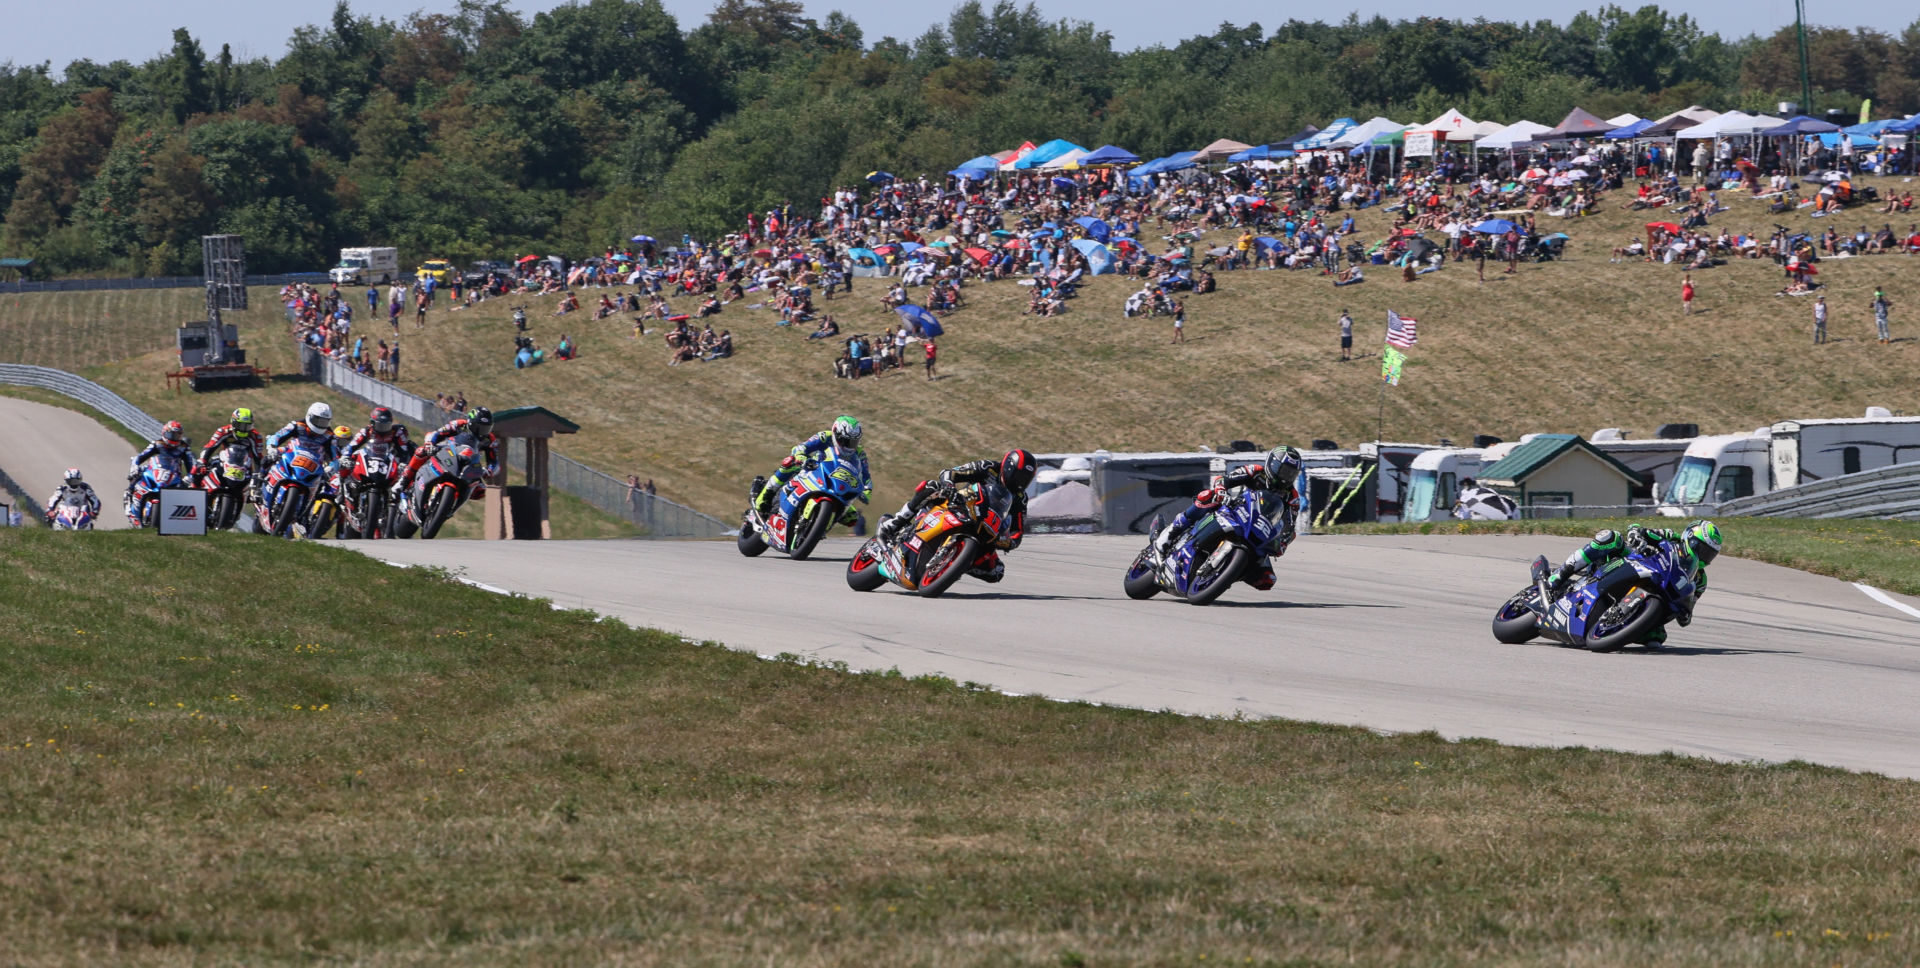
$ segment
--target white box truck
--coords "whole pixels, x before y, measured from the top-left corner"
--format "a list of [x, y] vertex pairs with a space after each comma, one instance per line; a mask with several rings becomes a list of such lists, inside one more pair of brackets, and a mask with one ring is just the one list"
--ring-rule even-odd
[[1788, 420], [1744, 434], [1704, 436], [1693, 439], [1661, 501], [1660, 514], [1686, 518], [1709, 511], [1712, 505], [1737, 498], [1769, 493], [1822, 480], [1920, 460], [1920, 417], [1891, 417], [1881, 408], [1871, 408], [1865, 418]]
[[343, 285], [366, 283], [389, 283], [399, 276], [399, 263], [396, 247], [356, 247], [342, 249], [339, 264], [330, 271], [329, 275], [333, 282]]

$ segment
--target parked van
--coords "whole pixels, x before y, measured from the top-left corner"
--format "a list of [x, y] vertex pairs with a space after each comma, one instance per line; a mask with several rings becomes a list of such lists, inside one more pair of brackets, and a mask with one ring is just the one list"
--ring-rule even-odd
[[332, 282], [343, 285], [366, 283], [389, 283], [399, 276], [397, 249], [389, 247], [342, 248], [339, 265], [332, 269], [329, 274]]
[[1401, 519], [1405, 522], [1423, 522], [1448, 518], [1460, 490], [1460, 481], [1475, 477], [1482, 465], [1482, 450], [1477, 448], [1451, 448], [1426, 451], [1416, 456], [1411, 463], [1410, 476], [1405, 498], [1402, 502]]

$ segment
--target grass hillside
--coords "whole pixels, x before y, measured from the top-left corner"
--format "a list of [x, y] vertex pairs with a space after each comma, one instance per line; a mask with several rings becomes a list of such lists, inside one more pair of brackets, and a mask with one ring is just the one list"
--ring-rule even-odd
[[[225, 964], [305, 963], [938, 965], [1567, 964], [1698, 965], [1909, 965], [1920, 940], [1912, 873], [1920, 814], [1913, 783], [1804, 765], [1750, 766], [1577, 750], [1526, 749], [1277, 721], [1208, 720], [1003, 695], [944, 682], [795, 667], [459, 585], [434, 572], [403, 571], [339, 549], [222, 533], [202, 541], [0, 530], [0, 917], [8, 963]], [[325, 589], [243, 609], [215, 575], [243, 575], [246, 589]]]
[[[1402, 385], [1385, 394], [1385, 436], [1412, 442], [1619, 426], [1644, 434], [1663, 421], [1697, 421], [1707, 433], [1746, 430], [1783, 417], [1858, 416], [1868, 404], [1919, 413], [1920, 258], [1890, 254], [1821, 263], [1832, 315], [1829, 346], [1810, 345], [1812, 299], [1774, 297], [1784, 281], [1771, 260], [1744, 261], [1696, 274], [1697, 315], [1680, 317], [1678, 267], [1608, 261], [1609, 249], [1643, 233], [1649, 213], [1619, 211], [1617, 194], [1596, 217], [1540, 224], [1573, 235], [1566, 261], [1522, 267], [1511, 277], [1491, 263], [1484, 285], [1469, 265], [1452, 264], [1409, 285], [1383, 268], [1355, 287], [1336, 288], [1315, 272], [1222, 272], [1219, 293], [1189, 298], [1188, 344], [1171, 347], [1167, 321], [1124, 320], [1120, 307], [1133, 285], [1111, 276], [1095, 280], [1062, 319], [1022, 317], [1027, 289], [1008, 283], [969, 287], [970, 306], [949, 319], [936, 383], [913, 371], [853, 382], [832, 379], [829, 364], [839, 347], [775, 325], [774, 314], [734, 305], [713, 322], [733, 331], [739, 355], [727, 362], [669, 367], [657, 335], [635, 342], [625, 321], [550, 317], [555, 297], [529, 299], [536, 337], [549, 349], [565, 331], [582, 347], [582, 360], [514, 371], [508, 300], [460, 313], [434, 312], [424, 333], [405, 321], [403, 386], [425, 395], [454, 390], [497, 407], [539, 402], [581, 423], [584, 431], [556, 448], [611, 472], [655, 478], [663, 494], [720, 515], [737, 510], [745, 479], [770, 467], [793, 441], [845, 411], [865, 419], [885, 501], [936, 467], [1021, 444], [1035, 450], [1184, 448], [1244, 437], [1265, 444], [1329, 437], [1347, 444], [1372, 439], [1380, 412], [1377, 351], [1387, 309], [1419, 318], [1421, 337]], [[192, 312], [200, 296], [183, 292], [0, 296], [0, 359], [81, 365], [137, 402], [192, 411], [201, 401], [166, 398], [159, 389], [175, 317]], [[257, 309], [244, 315], [249, 349], [276, 369], [292, 367], [269, 291], [255, 291]], [[1817, 232], [1829, 222], [1801, 212], [1779, 219], [1739, 193], [1721, 193], [1732, 209], [1714, 223], [1766, 236], [1775, 220]], [[879, 280], [859, 280], [857, 296], [823, 304], [849, 331], [877, 331], [895, 319], [878, 308]], [[278, 416], [313, 396], [309, 387], [276, 385], [254, 394], [208, 398], [210, 414], [243, 397]], [[1894, 303], [1895, 345], [1876, 345], [1867, 301], [1883, 285]], [[1335, 320], [1343, 307], [1354, 312], [1360, 360], [1338, 363]], [[1367, 237], [1383, 235], [1388, 217], [1374, 209], [1358, 216]], [[1836, 220], [1846, 230], [1886, 219], [1855, 211]], [[1205, 244], [1224, 244], [1235, 233], [1214, 233]]]

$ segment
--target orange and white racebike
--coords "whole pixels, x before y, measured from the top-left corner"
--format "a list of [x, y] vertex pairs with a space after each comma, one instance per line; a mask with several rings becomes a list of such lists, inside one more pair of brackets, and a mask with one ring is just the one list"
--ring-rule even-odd
[[860, 547], [847, 567], [847, 584], [856, 591], [872, 591], [889, 582], [928, 598], [940, 596], [969, 571], [992, 561], [993, 554], [1008, 547], [1014, 524], [1011, 494], [997, 477], [949, 488], [918, 511], [911, 526], [890, 542], [876, 535]]

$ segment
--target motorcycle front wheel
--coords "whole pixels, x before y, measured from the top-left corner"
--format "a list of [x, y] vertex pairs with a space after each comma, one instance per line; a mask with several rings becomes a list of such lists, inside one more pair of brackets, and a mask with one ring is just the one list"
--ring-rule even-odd
[[[1585, 642], [1586, 648], [1594, 652], [1612, 652], [1638, 641], [1665, 622], [1669, 612], [1665, 602], [1655, 595], [1649, 594], [1630, 612], [1616, 599], [1595, 603], [1594, 610], [1599, 616], [1590, 626]], [[1620, 589], [1622, 596], [1631, 591], [1631, 587]]]
[[1536, 588], [1530, 587], [1516, 594], [1500, 607], [1492, 622], [1492, 632], [1497, 641], [1506, 644], [1519, 644], [1527, 642], [1538, 636], [1538, 614], [1528, 606], [1537, 592]]
[[429, 499], [426, 514], [422, 516], [419, 535], [423, 539], [431, 539], [435, 537], [442, 526], [451, 510], [449, 506], [451, 499], [448, 488], [438, 488]]
[[1139, 600], [1149, 599], [1155, 596], [1162, 590], [1150, 564], [1150, 550], [1143, 550], [1136, 558], [1126, 574], [1123, 584], [1124, 591], [1130, 599]]
[[[1197, 573], [1189, 584], [1187, 599], [1189, 603], [1198, 606], [1208, 605], [1218, 598], [1241, 574], [1251, 557], [1250, 550], [1241, 546], [1235, 546], [1220, 567], [1209, 572]], [[1195, 557], [1198, 568], [1204, 568], [1206, 558], [1196, 551]], [[1213, 549], [1208, 549], [1206, 557], [1210, 558]]]
[[886, 580], [878, 568], [877, 561], [871, 550], [872, 541], [862, 545], [849, 561], [846, 572], [847, 585], [855, 591], [870, 592], [884, 584]]
[[964, 575], [967, 569], [979, 554], [979, 540], [971, 536], [949, 535], [943, 543], [931, 553], [922, 569], [918, 592], [922, 597], [930, 598], [939, 597]]
[[806, 560], [827, 533], [834, 519], [840, 513], [838, 505], [834, 501], [821, 500], [813, 502], [810, 506], [812, 516], [807, 523], [805, 531], [789, 550], [789, 557], [794, 560]]

